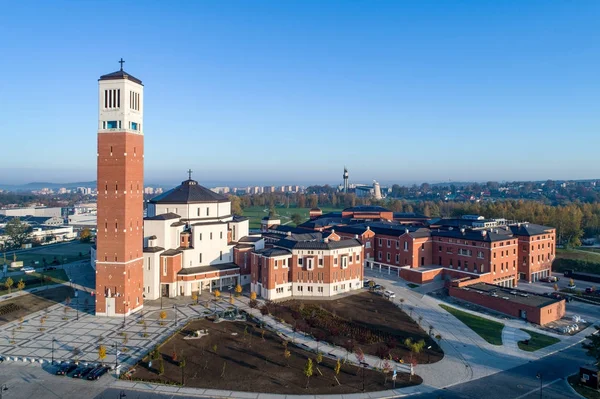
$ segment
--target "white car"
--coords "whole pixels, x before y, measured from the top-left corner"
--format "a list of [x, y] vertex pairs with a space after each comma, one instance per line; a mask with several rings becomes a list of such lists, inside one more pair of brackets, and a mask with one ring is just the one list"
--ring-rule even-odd
[[394, 292], [387, 290], [385, 291], [384, 292], [384, 297], [390, 299], [395, 298], [396, 296]]
[[22, 271], [27, 274], [35, 272], [35, 269], [32, 267], [26, 266], [28, 267], [24, 267], [23, 266]]

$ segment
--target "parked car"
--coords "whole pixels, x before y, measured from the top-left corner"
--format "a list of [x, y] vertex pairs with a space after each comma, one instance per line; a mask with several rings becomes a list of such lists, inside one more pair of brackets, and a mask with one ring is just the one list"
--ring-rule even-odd
[[42, 270], [45, 271], [49, 271], [56, 270], [56, 267], [50, 266], [46, 267]]
[[363, 283], [363, 287], [366, 288], [368, 288], [370, 285], [371, 280], [365, 280]]
[[35, 272], [35, 269], [33, 267], [27, 266], [25, 267], [23, 267], [22, 270], [24, 273], [29, 274]]
[[101, 377], [108, 372], [109, 368], [104, 366], [100, 366], [88, 374], [87, 379], [90, 380], [97, 380]]
[[77, 367], [77, 365], [75, 364], [67, 363], [62, 365], [61, 365], [57, 371], [56, 370], [56, 375], [66, 375], [71, 372], [75, 370]]
[[72, 377], [75, 378], [82, 378], [80, 379], [86, 378], [89, 373], [93, 371], [96, 367], [89, 366], [87, 367], [81, 367], [76, 370], [73, 374]]
[[586, 293], [594, 293], [596, 291], [595, 287], [587, 287], [585, 290]]
[[551, 283], [554, 283], [558, 281], [558, 278], [554, 276], [549, 276], [544, 278], [540, 281]]
[[373, 290], [378, 290], [382, 289], [382, 286], [379, 284], [375, 284], [373, 288], [375, 289]]
[[576, 288], [576, 284], [572, 284], [574, 285], [568, 285], [567, 288], [571, 289], [575, 289]]
[[395, 293], [391, 291], [387, 290], [385, 291], [384, 292], [384, 297], [388, 299], [391, 299], [396, 297]]

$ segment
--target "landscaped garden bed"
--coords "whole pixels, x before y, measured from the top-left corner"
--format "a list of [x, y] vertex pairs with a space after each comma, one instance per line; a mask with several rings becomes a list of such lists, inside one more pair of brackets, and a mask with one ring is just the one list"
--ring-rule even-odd
[[[261, 309], [262, 313], [268, 312], [274, 317], [292, 325], [296, 330], [310, 334], [317, 340], [331, 343], [343, 347], [352, 352], [360, 348], [364, 353], [384, 358], [391, 357], [396, 360], [412, 361], [418, 363], [437, 362], [444, 356], [434, 337], [430, 337], [412, 318], [392, 302], [375, 293], [363, 292], [362, 293], [331, 300], [292, 300], [280, 303], [268, 303]], [[420, 347], [415, 351], [415, 345]], [[429, 326], [422, 326], [428, 330]], [[444, 338], [438, 335], [439, 340]]]
[[[186, 387], [196, 387], [240, 391], [291, 394], [343, 394], [361, 392], [363, 388], [363, 370], [365, 391], [379, 391], [393, 388], [390, 371], [386, 374], [379, 371], [361, 369], [355, 365], [339, 361], [339, 374], [335, 374], [337, 361], [323, 356], [320, 360], [316, 353], [303, 350], [289, 342], [284, 347], [284, 341], [277, 335], [255, 323], [238, 321], [214, 323], [205, 319], [191, 322], [133, 368], [124, 378], [167, 384], [179, 385], [183, 382]], [[420, 384], [421, 377], [397, 373], [396, 388]], [[312, 376], [308, 379], [305, 373], [309, 357], [313, 361]], [[197, 333], [197, 338], [189, 339]]]

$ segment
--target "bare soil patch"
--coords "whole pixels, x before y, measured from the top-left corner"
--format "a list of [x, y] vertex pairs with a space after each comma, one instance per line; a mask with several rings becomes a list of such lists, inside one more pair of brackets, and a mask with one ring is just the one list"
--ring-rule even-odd
[[[412, 360], [421, 363], [432, 363], [443, 359], [443, 352], [439, 347], [435, 339], [426, 332], [407, 314], [393, 303], [379, 295], [369, 292], [364, 292], [359, 294], [347, 296], [339, 299], [322, 301], [316, 300], [292, 300], [280, 303], [269, 303], [265, 306], [273, 316], [290, 324], [298, 330], [310, 334], [320, 341], [325, 341], [342, 347], [349, 348], [353, 351], [360, 348], [364, 353], [386, 358], [391, 354], [392, 358], [408, 362]], [[415, 356], [404, 343], [406, 339], [416, 342], [423, 340], [425, 344], [422, 351]]]
[[5, 324], [51, 306], [57, 303], [62, 302], [68, 297], [73, 298], [73, 289], [67, 286], [50, 289], [43, 289], [39, 291], [19, 296], [14, 299], [11, 299], [0, 302], [0, 306], [8, 311], [4, 313], [0, 312], [0, 325]]
[[[158, 349], [164, 370], [164, 374], [158, 375], [161, 360], [152, 360], [152, 367], [148, 366], [149, 356], [136, 365], [130, 374], [132, 379], [171, 384], [180, 384], [182, 380], [182, 369], [179, 362], [185, 357], [185, 386], [241, 391], [289, 394], [339, 394], [362, 392], [363, 370], [352, 364], [342, 364], [338, 378], [340, 385], [335, 380], [335, 360], [324, 357], [320, 365], [316, 363], [316, 354], [299, 348], [289, 342], [287, 348], [291, 355], [286, 360], [283, 340], [275, 334], [251, 322], [228, 322], [214, 323], [207, 320], [198, 320], [190, 323], [181, 331], [175, 334]], [[383, 373], [367, 369], [364, 374], [365, 391], [376, 391], [389, 389], [393, 387], [390, 374], [385, 377]], [[399, 373], [396, 382], [396, 388], [422, 383], [422, 379], [414, 375], [409, 383], [409, 375]], [[309, 357], [314, 361], [314, 374], [310, 379], [308, 388], [306, 389], [307, 378], [303, 371]], [[208, 335], [199, 339], [189, 340], [183, 339], [194, 331], [208, 329]]]

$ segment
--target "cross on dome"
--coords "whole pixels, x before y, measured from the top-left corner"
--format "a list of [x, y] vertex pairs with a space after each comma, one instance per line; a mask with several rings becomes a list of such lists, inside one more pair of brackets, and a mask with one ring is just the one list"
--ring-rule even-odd
[[123, 71], [123, 65], [125, 62], [122, 58], [122, 56], [120, 60], [121, 61], [118, 61], [120, 64], [121, 65], [120, 70]]
[[190, 169], [189, 168], [187, 172], [189, 176], [189, 180], [193, 179], [192, 178], [192, 172], [194, 172]]

